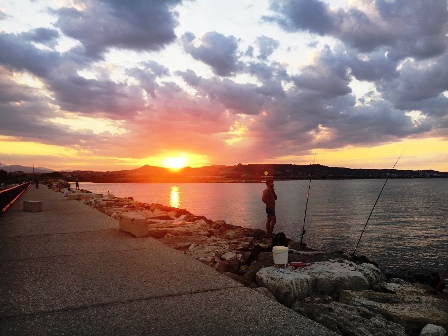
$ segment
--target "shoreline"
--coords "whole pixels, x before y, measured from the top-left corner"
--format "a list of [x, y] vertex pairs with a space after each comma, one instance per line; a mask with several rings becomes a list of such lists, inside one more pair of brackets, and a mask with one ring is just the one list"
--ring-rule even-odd
[[[225, 219], [213, 221], [204, 216], [193, 214], [186, 209], [169, 206], [158, 203], [147, 203], [134, 200], [132, 196], [124, 197], [117, 197], [108, 191], [106, 195], [103, 193], [95, 193], [85, 189], [74, 190], [71, 188], [71, 192], [83, 193], [106, 197], [115, 201], [106, 206], [94, 207], [98, 210], [110, 216], [115, 219], [119, 219], [121, 213], [125, 213], [134, 210], [147, 210], [154, 211], [154, 209], [165, 213], [160, 216], [147, 215], [147, 221], [150, 227], [149, 235], [160, 240], [166, 239], [167, 245], [172, 244], [175, 249], [177, 246], [173, 237], [165, 237], [161, 235], [165, 232], [155, 230], [160, 228], [156, 224], [167, 226], [163, 221], [175, 220], [182, 215], [188, 215], [188, 217], [184, 218], [176, 223], [177, 228], [179, 224], [203, 219], [207, 225], [213, 224], [221, 229], [218, 230], [238, 231], [240, 233], [234, 233], [237, 237], [241, 236], [243, 231], [244, 237], [254, 237], [256, 243], [261, 243], [262, 247], [269, 247], [271, 241], [263, 238], [265, 231], [260, 229], [255, 229], [226, 223]], [[290, 240], [291, 249], [311, 251], [322, 253], [336, 253], [341, 256], [345, 254], [345, 258], [353, 259], [348, 251], [337, 250], [333, 251], [320, 251], [310, 247], [306, 247], [306, 243], [301, 246], [298, 241]], [[62, 193], [64, 188], [70, 187], [75, 182], [69, 182], [63, 181], [66, 183], [60, 184], [58, 187]], [[397, 270], [398, 273], [411, 272], [415, 269], [405, 268]], [[364, 256], [359, 256], [360, 260], [378, 265]], [[174, 232], [181, 241], [182, 231]], [[185, 237], [193, 237], [192, 232], [190, 230]], [[120, 201], [129, 204], [123, 204], [120, 211]], [[446, 284], [448, 285], [448, 279], [445, 279]], [[428, 272], [435, 272], [430, 270], [424, 270]], [[162, 222], [157, 222], [157, 220], [162, 220]], [[169, 232], [164, 233], [169, 235]], [[229, 233], [230, 237], [233, 234]], [[92, 206], [92, 203], [88, 205]], [[419, 282], [418, 280], [413, 282]]]
[[[278, 295], [275, 291], [260, 284], [260, 269], [268, 270], [273, 268], [272, 243], [270, 239], [265, 238], [265, 231], [257, 229], [245, 228], [229, 224], [224, 221], [212, 221], [203, 216], [197, 216], [184, 209], [175, 208], [155, 203], [150, 204], [134, 201], [132, 197], [119, 198], [111, 194], [105, 196], [82, 189], [69, 194], [68, 199], [75, 199], [96, 209], [119, 221], [124, 216], [135, 216], [145, 218], [148, 230], [148, 235], [175, 249], [179, 250], [225, 275], [278, 301]], [[330, 252], [317, 251], [293, 241], [288, 241], [289, 250], [297, 252], [287, 254], [290, 262], [305, 262], [307, 266], [335, 260], [339, 262], [353, 263], [353, 259], [348, 253], [340, 251]], [[297, 308], [292, 304], [286, 305], [310, 319], [309, 312], [303, 311], [303, 307], [310, 303], [305, 300]], [[285, 275], [294, 274], [294, 267], [288, 266], [284, 269]], [[446, 303], [448, 299], [446, 291], [439, 295]], [[362, 264], [370, 261], [360, 258], [355, 264]], [[335, 304], [334, 298], [325, 304]], [[279, 270], [274, 274], [278, 276]], [[315, 296], [311, 294], [310, 299]], [[448, 318], [448, 307], [446, 313]]]
[[[448, 250], [444, 249], [448, 241], [444, 238], [445, 216], [443, 208], [447, 185], [433, 180], [421, 179], [415, 180], [389, 181], [373, 213], [357, 253], [365, 255], [372, 260], [376, 261], [385, 272], [391, 272], [398, 269], [429, 270], [443, 274], [446, 267], [442, 262], [448, 258]], [[158, 203], [187, 209], [192, 213], [202, 215], [213, 220], [222, 219], [231, 224], [265, 230], [264, 204], [258, 199], [265, 184], [184, 184], [117, 183], [109, 184], [81, 183], [82, 188], [98, 193], [110, 192], [119, 197], [133, 196], [135, 200], [148, 203]], [[343, 250], [352, 253], [374, 202], [384, 181], [378, 180], [351, 181], [312, 181], [310, 207], [306, 217], [307, 232], [303, 238], [309, 247], [324, 251]], [[292, 181], [280, 181], [276, 188], [280, 197], [276, 229], [284, 232], [290, 238], [300, 241], [308, 182]], [[357, 194], [357, 200], [350, 201]], [[391, 237], [397, 237], [396, 243]]]

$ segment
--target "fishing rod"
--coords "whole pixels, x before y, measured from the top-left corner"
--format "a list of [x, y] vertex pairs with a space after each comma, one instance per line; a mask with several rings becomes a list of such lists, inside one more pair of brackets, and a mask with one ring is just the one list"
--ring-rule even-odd
[[[303, 226], [301, 236], [300, 244], [301, 246], [305, 245], [303, 242], [303, 238], [305, 233], [306, 233], [305, 225], [306, 221], [307, 209], [309, 200], [310, 192], [311, 180], [312, 182], [311, 171], [309, 175], [310, 177], [308, 188], [305, 209], [304, 213]], [[316, 154], [315, 152], [312, 165], [313, 165], [315, 161]]]
[[354, 250], [353, 251], [351, 255], [353, 257], [354, 257], [364, 232], [371, 217], [378, 201], [382, 193], [389, 178], [391, 172], [396, 166], [398, 162], [406, 150], [412, 142], [411, 142], [400, 155], [393, 166], [389, 171], [387, 174], [386, 179], [375, 202], [369, 215], [362, 231]]

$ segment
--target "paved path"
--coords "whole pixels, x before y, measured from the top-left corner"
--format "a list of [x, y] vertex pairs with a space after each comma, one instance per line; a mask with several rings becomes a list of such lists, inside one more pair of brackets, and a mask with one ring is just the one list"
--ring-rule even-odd
[[[42, 186], [38, 190], [31, 186], [0, 218], [0, 335], [229, 335], [337, 335], [320, 325], [303, 317], [278, 303], [220, 274], [211, 268], [149, 237], [135, 238], [118, 230], [118, 221], [77, 201], [64, 199], [61, 194]], [[42, 200], [42, 212], [23, 212], [23, 200]]]

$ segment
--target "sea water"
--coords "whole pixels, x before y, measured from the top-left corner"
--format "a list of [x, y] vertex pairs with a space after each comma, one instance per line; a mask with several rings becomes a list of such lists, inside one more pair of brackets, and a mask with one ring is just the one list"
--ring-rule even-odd
[[[391, 179], [387, 181], [374, 179], [346, 180], [314, 180], [310, 182], [305, 180], [295, 181], [275, 181], [275, 188], [278, 198], [276, 206], [277, 220], [275, 232], [283, 231], [288, 237], [299, 239], [304, 226], [306, 230], [303, 241], [312, 248], [331, 251], [336, 250], [353, 251], [366, 224], [366, 228], [359, 243], [357, 254], [365, 255], [378, 263], [383, 270], [390, 271], [398, 268], [417, 269], [431, 269], [442, 273], [448, 266], [448, 179]], [[194, 214], [214, 220], [222, 219], [231, 224], [246, 227], [265, 229], [266, 216], [261, 198], [262, 191], [266, 186], [262, 183], [87, 183], [82, 182], [80, 187], [96, 193], [112, 193], [118, 197], [132, 197], [137, 201], [148, 203], [156, 203], [186, 209]], [[305, 211], [308, 187], [310, 191], [306, 216]], [[384, 185], [384, 189], [375, 207], [375, 203]]]

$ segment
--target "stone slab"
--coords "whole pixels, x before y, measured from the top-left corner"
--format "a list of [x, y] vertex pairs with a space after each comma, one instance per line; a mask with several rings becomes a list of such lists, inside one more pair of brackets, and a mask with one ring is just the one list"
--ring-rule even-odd
[[119, 220], [119, 229], [123, 231], [131, 234], [136, 237], [144, 237], [148, 236], [148, 225], [145, 217], [137, 215], [129, 214], [121, 214]]
[[289, 307], [296, 301], [315, 294], [332, 296], [336, 300], [343, 289], [362, 290], [366, 290], [382, 280], [382, 275], [379, 269], [371, 264], [366, 264], [358, 265], [352, 262], [340, 259], [342, 260], [331, 260], [313, 263], [301, 268], [288, 267], [284, 268], [269, 267], [263, 268], [257, 272], [256, 277], [258, 285], [268, 288], [271, 293], [281, 302]]

